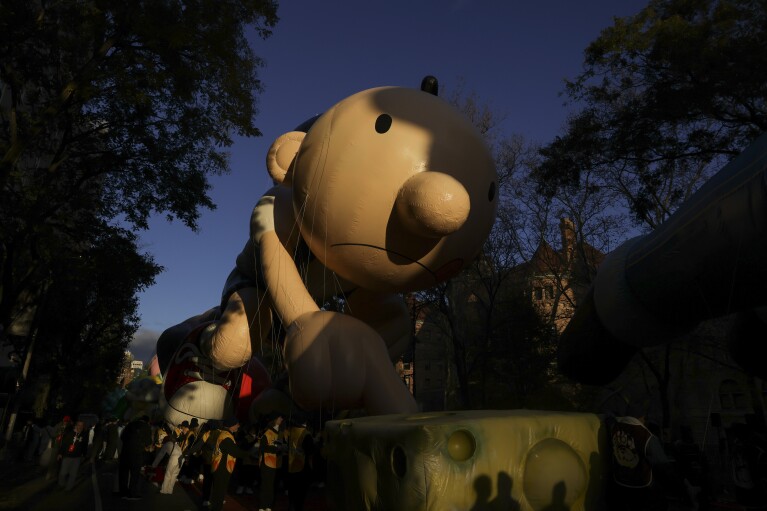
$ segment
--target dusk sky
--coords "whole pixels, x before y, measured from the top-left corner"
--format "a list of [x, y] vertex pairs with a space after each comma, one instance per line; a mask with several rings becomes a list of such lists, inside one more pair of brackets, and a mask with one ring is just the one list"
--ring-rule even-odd
[[129, 348], [139, 360], [149, 361], [158, 335], [165, 329], [218, 304], [223, 284], [248, 236], [249, 215], [259, 196], [271, 186], [264, 164], [268, 147], [275, 138], [355, 92], [385, 85], [416, 87], [428, 73], [439, 78], [441, 96], [461, 87], [465, 93], [474, 93], [504, 119], [500, 129], [504, 135], [519, 134], [531, 141], [546, 143], [560, 132], [568, 112], [563, 103], [564, 78], [573, 78], [582, 69], [583, 51], [614, 18], [635, 14], [648, 2], [636, 0], [545, 0], [529, 2], [506, 0], [392, 0], [385, 2], [332, 1], [326, 2], [282, 1], [278, 11], [280, 19], [269, 40], [252, 39], [256, 54], [265, 61], [259, 75], [264, 87], [256, 124], [264, 135], [254, 139], [237, 139], [230, 151], [231, 173], [211, 180], [215, 211], [203, 211], [197, 234], [178, 222], [168, 223], [163, 216], [154, 218], [148, 231], [141, 233], [142, 250], [150, 253], [165, 270], [150, 289], [139, 295], [141, 327]]

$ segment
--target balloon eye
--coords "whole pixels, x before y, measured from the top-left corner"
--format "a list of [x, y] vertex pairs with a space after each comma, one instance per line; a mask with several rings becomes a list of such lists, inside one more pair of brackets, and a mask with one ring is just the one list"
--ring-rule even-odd
[[407, 456], [404, 450], [401, 446], [395, 446], [391, 453], [391, 457], [392, 469], [395, 474], [396, 475], [401, 478], [405, 476], [407, 472]]
[[390, 128], [392, 123], [392, 118], [387, 114], [380, 114], [376, 120], [375, 125], [375, 129], [378, 133], [382, 134], [387, 132]]
[[495, 182], [491, 182], [488, 192], [488, 199], [491, 203], [493, 199], [494, 199], [496, 190], [496, 186]]
[[472, 457], [476, 450], [476, 444], [474, 436], [469, 431], [463, 430], [457, 430], [450, 435], [447, 445], [448, 452], [451, 458], [456, 461], [465, 461]]

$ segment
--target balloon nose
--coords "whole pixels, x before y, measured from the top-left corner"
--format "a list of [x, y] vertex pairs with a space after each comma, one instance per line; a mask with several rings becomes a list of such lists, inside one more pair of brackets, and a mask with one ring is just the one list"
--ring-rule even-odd
[[425, 171], [414, 175], [406, 181], [400, 190], [395, 204], [396, 212], [406, 227], [415, 233], [425, 237], [438, 238], [444, 237], [458, 230], [465, 222], [468, 217], [470, 209], [470, 198], [464, 186], [453, 177], [443, 173], [430, 171]]

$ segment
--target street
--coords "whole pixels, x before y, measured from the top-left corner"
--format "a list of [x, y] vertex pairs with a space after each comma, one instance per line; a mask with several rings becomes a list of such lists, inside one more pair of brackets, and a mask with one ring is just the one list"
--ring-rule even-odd
[[[96, 467], [91, 463], [83, 463], [77, 482], [71, 493], [59, 488], [55, 479], [46, 479], [46, 469], [36, 464], [13, 462], [5, 458], [0, 463], [0, 510], [29, 511], [142, 511], [154, 510], [171, 511], [191, 511], [204, 510], [199, 485], [176, 484], [172, 495], [159, 494], [159, 488], [147, 481], [142, 480], [142, 499], [135, 501], [124, 500], [113, 494], [117, 476], [117, 461], [100, 464]], [[258, 509], [257, 495], [236, 495], [232, 493], [226, 496], [225, 511], [241, 511]], [[323, 489], [311, 487], [304, 511], [324, 511], [328, 509]], [[288, 507], [287, 497], [281, 491], [274, 506], [273, 511], [286, 511]]]

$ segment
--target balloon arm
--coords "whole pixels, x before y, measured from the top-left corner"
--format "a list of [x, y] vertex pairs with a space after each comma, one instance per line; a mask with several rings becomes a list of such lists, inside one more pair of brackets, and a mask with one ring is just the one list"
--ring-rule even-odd
[[290, 326], [301, 314], [320, 310], [307, 290], [292, 258], [274, 231], [264, 232], [261, 237], [259, 247], [261, 254], [262, 268], [264, 279], [267, 284], [267, 291], [273, 303], [275, 311], [285, 326]]
[[248, 362], [252, 355], [251, 339], [258, 338], [257, 332], [261, 321], [255, 321], [258, 311], [259, 294], [255, 288], [243, 288], [231, 294], [224, 308], [219, 321], [206, 327], [200, 334], [200, 348], [209, 356], [214, 367], [223, 370], [235, 369]]
[[282, 244], [289, 253], [293, 253], [300, 240], [300, 231], [298, 227], [293, 209], [291, 188], [283, 186], [276, 186], [265, 193], [258, 202], [252, 213], [250, 221], [250, 238], [252, 243], [259, 245], [263, 236], [270, 232], [276, 233]]
[[379, 334], [386, 344], [389, 356], [393, 360], [397, 359], [406, 351], [410, 344], [412, 327], [409, 311], [401, 295], [392, 293], [379, 293], [359, 288], [347, 297], [345, 312], [371, 326]]
[[291, 394], [295, 402], [306, 409], [315, 409], [325, 406], [336, 408], [353, 408], [364, 407], [372, 415], [395, 413], [411, 413], [417, 410], [416, 402], [393, 368], [385, 346], [377, 332], [361, 321], [348, 315], [327, 311], [319, 311], [302, 315], [287, 329], [284, 352], [285, 359], [290, 378]]

